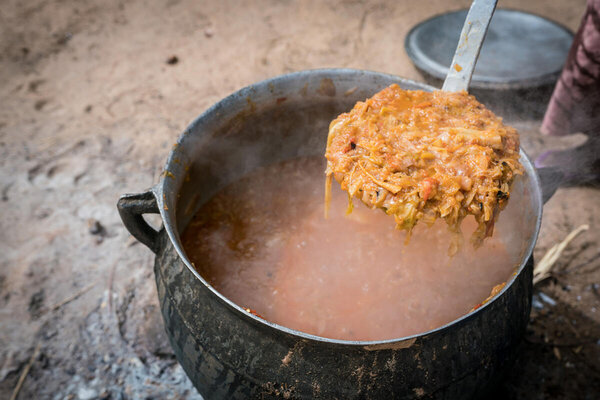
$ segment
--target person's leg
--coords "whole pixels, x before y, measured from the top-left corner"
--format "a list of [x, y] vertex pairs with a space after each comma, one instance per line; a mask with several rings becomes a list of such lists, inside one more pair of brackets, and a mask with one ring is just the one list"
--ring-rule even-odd
[[544, 118], [541, 128], [542, 133], [548, 135], [565, 135], [581, 132], [588, 136], [588, 141], [583, 145], [574, 149], [563, 151], [549, 151], [542, 154], [536, 161], [536, 166], [558, 166], [565, 171], [568, 184], [582, 184], [594, 182], [600, 182], [600, 0], [588, 0], [586, 11], [572, 45], [561, 75], [557, 83]]

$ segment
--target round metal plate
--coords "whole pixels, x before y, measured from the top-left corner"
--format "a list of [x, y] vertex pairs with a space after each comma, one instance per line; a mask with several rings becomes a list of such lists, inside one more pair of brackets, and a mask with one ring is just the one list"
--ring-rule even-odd
[[[574, 35], [566, 28], [556, 23], [536, 15], [514, 10], [499, 9], [495, 12], [483, 45], [471, 82], [472, 88], [499, 88], [508, 89], [540, 86], [553, 83], [558, 77], [565, 61]], [[406, 37], [405, 46], [407, 52], [417, 68], [429, 75], [443, 80], [451, 63], [467, 13], [467, 9], [436, 16], [415, 26]]]

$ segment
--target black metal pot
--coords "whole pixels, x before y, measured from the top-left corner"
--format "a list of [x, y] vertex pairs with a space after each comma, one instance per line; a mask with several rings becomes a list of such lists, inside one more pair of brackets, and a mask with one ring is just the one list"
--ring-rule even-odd
[[[181, 245], [180, 235], [200, 206], [226, 185], [252, 169], [299, 156], [323, 154], [329, 122], [337, 115], [394, 82], [406, 89], [434, 90], [430, 86], [380, 73], [343, 69], [304, 71], [281, 76], [246, 87], [219, 102], [194, 121], [180, 137], [166, 164], [165, 173], [157, 185], [145, 193], [122, 196], [117, 206], [127, 230], [156, 253], [155, 270], [158, 293], [167, 333], [177, 358], [201, 394], [208, 398], [233, 399], [258, 398], [365, 398], [380, 399], [403, 398], [472, 398], [484, 395], [498, 378], [501, 371], [515, 357], [515, 350], [528, 321], [532, 288], [532, 252], [540, 227], [543, 195], [538, 176], [528, 157], [521, 153], [526, 174], [514, 184], [510, 203], [497, 224], [497, 233], [511, 250], [519, 267], [500, 294], [485, 305], [445, 326], [422, 334], [390, 340], [365, 342], [327, 339], [282, 327], [250, 314], [215, 290], [193, 268]], [[164, 226], [158, 233], [141, 216], [146, 213], [160, 213]]]

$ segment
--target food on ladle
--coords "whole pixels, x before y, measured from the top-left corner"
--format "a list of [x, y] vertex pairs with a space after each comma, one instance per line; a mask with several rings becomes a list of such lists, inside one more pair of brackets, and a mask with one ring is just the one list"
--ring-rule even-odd
[[[394, 217], [398, 228], [407, 230], [409, 234], [420, 219], [430, 225], [438, 218], [444, 218], [452, 232], [460, 232], [460, 224], [466, 216], [473, 215], [479, 225], [471, 237], [474, 245], [479, 246], [484, 238], [492, 235], [495, 220], [510, 198], [510, 187], [515, 175], [522, 174], [523, 168], [519, 161], [519, 136], [515, 129], [503, 124], [502, 120], [466, 92], [430, 92], [403, 90], [395, 83], [363, 102], [358, 102], [350, 112], [342, 114], [330, 124], [326, 153], [327, 163], [327, 198], [332, 176], [340, 183], [343, 190], [347, 191], [350, 203], [348, 211], [352, 211], [352, 198], [356, 197], [372, 208], [380, 208]], [[459, 243], [455, 241], [450, 251], [454, 253]]]

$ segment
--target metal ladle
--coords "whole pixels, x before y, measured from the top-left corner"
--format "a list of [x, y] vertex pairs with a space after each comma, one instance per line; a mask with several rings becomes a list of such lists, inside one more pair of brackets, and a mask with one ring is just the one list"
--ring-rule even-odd
[[464, 23], [455, 53], [442, 88], [443, 91], [447, 91], [454, 92], [463, 90], [467, 91], [469, 86], [476, 63], [492, 17], [496, 7], [497, 0], [474, 0], [470, 8]]

